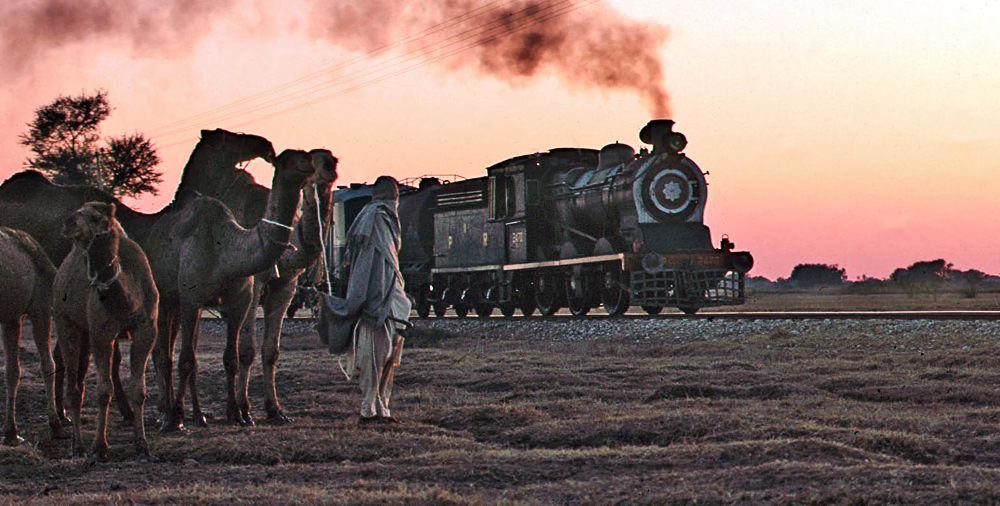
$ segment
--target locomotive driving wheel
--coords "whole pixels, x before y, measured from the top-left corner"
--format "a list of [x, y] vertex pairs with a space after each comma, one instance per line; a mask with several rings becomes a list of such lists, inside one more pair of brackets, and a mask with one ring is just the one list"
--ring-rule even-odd
[[536, 309], [535, 303], [533, 301], [525, 300], [520, 304], [519, 308], [525, 317], [529, 317], [533, 315]]
[[448, 308], [448, 304], [444, 302], [437, 302], [432, 304], [433, 311], [436, 317], [440, 318], [444, 317], [446, 313]]
[[504, 303], [499, 306], [502, 315], [509, 318], [513, 316], [517, 307], [514, 303]]
[[487, 302], [482, 302], [474, 305], [473, 308], [477, 316], [481, 318], [487, 318], [491, 316], [493, 311], [493, 305]]
[[601, 299], [604, 309], [609, 315], [616, 316], [624, 314], [628, 309], [630, 305], [630, 295], [627, 288], [629, 280], [628, 273], [622, 270], [620, 265], [615, 264], [604, 267], [604, 282], [601, 291]]
[[415, 308], [417, 313], [420, 318], [425, 319], [429, 317], [431, 310], [431, 303], [429, 299], [430, 294], [427, 286], [422, 286], [417, 295], [416, 306]]
[[652, 315], [656, 315], [660, 314], [663, 308], [662, 306], [657, 306], [643, 305], [642, 308], [647, 314]]
[[549, 275], [541, 278], [537, 284], [534, 295], [535, 305], [542, 316], [550, 316], [556, 313], [559, 309], [559, 295], [556, 289], [557, 284], [555, 276]]
[[470, 307], [463, 303], [455, 304], [453, 308], [458, 318], [464, 318], [468, 315]]
[[566, 281], [566, 290], [567, 304], [570, 311], [574, 316], [583, 316], [587, 314], [592, 307], [590, 292], [589, 287], [585, 277], [581, 276], [579, 277], [572, 277]]

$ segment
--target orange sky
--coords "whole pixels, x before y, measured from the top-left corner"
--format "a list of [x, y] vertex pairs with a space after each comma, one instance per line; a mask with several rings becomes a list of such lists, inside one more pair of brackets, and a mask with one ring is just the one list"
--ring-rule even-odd
[[[670, 35], [658, 51], [674, 120], [690, 141], [687, 153], [711, 174], [706, 222], [716, 243], [724, 232], [757, 258], [753, 274], [786, 277], [797, 262], [838, 263], [851, 276], [887, 276], [893, 268], [942, 256], [959, 267], [1000, 273], [1000, 197], [1000, 30], [1000, 2], [966, 2], [957, 7], [929, 1], [839, 2], [611, 0], [601, 4], [581, 4], [579, 11], [608, 7], [631, 21], [667, 27]], [[34, 109], [60, 95], [106, 88], [115, 111], [101, 129], [107, 136], [144, 131], [160, 146], [165, 181], [158, 197], [132, 203], [141, 210], [155, 211], [169, 200], [199, 129], [219, 127], [264, 135], [280, 149], [327, 147], [341, 158], [341, 182], [370, 181], [383, 172], [402, 178], [431, 172], [481, 176], [485, 166], [515, 155], [561, 146], [598, 147], [617, 140], [638, 147], [637, 133], [650, 117], [649, 105], [633, 91], [574, 86], [544, 70], [539, 76], [502, 83], [453, 64], [417, 65], [420, 60], [400, 60], [401, 50], [368, 60], [316, 34], [308, 22], [308, 0], [277, 3], [235, 0], [215, 3], [215, 13], [179, 28], [179, 43], [158, 32], [148, 40], [111, 31], [45, 44], [27, 65], [6, 62], [0, 100], [0, 178], [20, 170], [27, 152], [16, 143]], [[212, 113], [217, 108], [353, 59], [353, 63], [307, 81], [328, 99], [274, 115], [304, 102], [300, 99], [250, 112], [253, 101]], [[360, 75], [372, 66], [416, 69], [346, 93], [335, 79]], [[13, 27], [6, 13], [34, 2], [13, 1], [0, 6], [0, 33], [8, 43], [32, 36]], [[267, 164], [255, 164], [251, 169], [264, 183], [270, 179]]]

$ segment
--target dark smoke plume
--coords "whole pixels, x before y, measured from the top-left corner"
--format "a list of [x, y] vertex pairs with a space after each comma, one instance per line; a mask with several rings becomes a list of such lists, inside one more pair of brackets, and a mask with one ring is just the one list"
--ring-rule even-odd
[[104, 38], [121, 40], [140, 55], [169, 54], [189, 48], [208, 31], [214, 17], [227, 9], [232, 2], [228, 0], [5, 0], [0, 3], [0, 46], [7, 69], [13, 71], [29, 70], [36, 59], [48, 51], [65, 45]]
[[[354, 51], [373, 51], [399, 40], [408, 40], [402, 51], [419, 51], [426, 60], [437, 60], [441, 54], [471, 46], [469, 50], [441, 60], [441, 64], [454, 68], [469, 67], [483, 74], [517, 85], [532, 77], [552, 73], [571, 87], [622, 89], [637, 92], [648, 105], [653, 117], [669, 117], [669, 99], [663, 84], [664, 75], [658, 52], [667, 37], [667, 27], [629, 21], [600, 2], [592, 4], [583, 0], [521, 0], [488, 2], [484, 0], [445, 0], [429, 2], [420, 0], [369, 0], [361, 3], [330, 0], [310, 0], [315, 34], [333, 43]], [[435, 41], [446, 45], [448, 36], [467, 41], [439, 51], [427, 46]], [[425, 31], [436, 33], [421, 37], [406, 38]], [[573, 10], [574, 4], [589, 4]]]

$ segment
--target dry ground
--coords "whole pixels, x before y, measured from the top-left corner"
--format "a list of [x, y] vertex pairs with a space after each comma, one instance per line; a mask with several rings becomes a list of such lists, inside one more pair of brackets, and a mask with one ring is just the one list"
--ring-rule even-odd
[[[954, 310], [1000, 310], [1000, 293], [993, 291], [981, 291], [974, 299], [956, 291], [948, 291], [935, 294], [925, 293], [912, 294], [902, 293], [884, 293], [862, 294], [850, 293], [848, 289], [840, 287], [826, 287], [816, 289], [795, 291], [789, 290], [760, 291], [748, 293], [746, 304], [739, 306], [739, 310], [752, 311], [859, 311], [894, 310], [927, 310], [931, 311]], [[710, 310], [731, 311], [734, 307], [724, 307]]]
[[[766, 323], [656, 321], [644, 326], [592, 323], [589, 334], [566, 331], [572, 323], [424, 321], [408, 341], [392, 404], [399, 425], [359, 426], [357, 385], [344, 380], [305, 323], [289, 324], [280, 362], [279, 391], [294, 425], [241, 428], [224, 425], [221, 328], [205, 323], [199, 353], [202, 402], [216, 414], [211, 427], [176, 435], [159, 434], [147, 405], [150, 446], [162, 463], [133, 463], [129, 431], [112, 416], [110, 462], [89, 466], [81, 459], [70, 459], [69, 440], [52, 440], [47, 433], [35, 350], [29, 338], [25, 344], [19, 413], [24, 445], [0, 448], [0, 503], [35, 504], [129, 503], [506, 504], [871, 504], [1000, 504], [1000, 361], [997, 322], [940, 325], [914, 321], [902, 327], [868, 322]], [[91, 377], [86, 403], [85, 437], [92, 437], [94, 414]], [[258, 377], [250, 384], [256, 414], [261, 417], [262, 387]], [[157, 394], [150, 364], [150, 402], [154, 406]]]

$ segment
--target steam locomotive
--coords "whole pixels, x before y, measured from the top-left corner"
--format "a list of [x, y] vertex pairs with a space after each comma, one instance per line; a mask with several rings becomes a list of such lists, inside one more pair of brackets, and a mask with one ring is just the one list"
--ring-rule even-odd
[[[402, 188], [399, 204], [402, 240], [399, 257], [406, 288], [420, 317], [443, 316], [449, 307], [461, 318], [472, 311], [485, 318], [497, 307], [502, 314], [551, 315], [566, 306], [573, 315], [584, 315], [599, 304], [611, 315], [623, 314], [633, 304], [653, 315], [670, 306], [691, 314], [703, 307], [742, 304], [745, 299], [745, 276], [754, 263], [750, 253], [733, 251], [735, 245], [724, 235], [718, 248], [713, 248], [709, 228], [702, 223], [708, 190], [703, 171], [682, 152], [687, 142], [683, 134], [673, 131], [673, 120], [651, 120], [640, 132], [640, 140], [653, 148], [636, 153], [629, 145], [614, 143], [601, 149], [563, 148], [511, 158], [487, 168], [485, 177], [449, 182], [430, 177]], [[334, 192], [334, 225], [331, 257], [335, 284], [343, 287], [350, 266], [344, 260], [345, 235], [357, 213], [371, 197], [371, 186], [353, 185]]]

